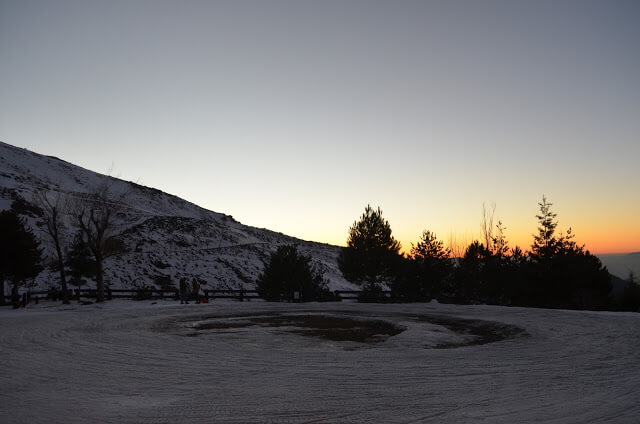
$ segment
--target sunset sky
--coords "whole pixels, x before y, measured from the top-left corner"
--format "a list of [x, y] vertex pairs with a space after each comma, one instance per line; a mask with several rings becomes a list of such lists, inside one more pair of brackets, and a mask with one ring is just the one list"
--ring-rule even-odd
[[380, 206], [405, 249], [427, 228], [447, 242], [452, 233], [462, 242], [479, 236], [483, 203], [496, 205], [496, 216], [505, 224], [510, 244], [528, 248], [537, 225], [535, 217], [543, 193], [553, 204], [563, 231], [570, 227], [593, 253], [640, 252], [640, 2], [636, 1], [161, 1], [60, 1], [0, 0], [0, 140], [101, 172], [164, 190], [215, 211], [231, 214], [242, 223], [270, 229], [305, 239], [344, 245], [348, 228], [368, 204]]

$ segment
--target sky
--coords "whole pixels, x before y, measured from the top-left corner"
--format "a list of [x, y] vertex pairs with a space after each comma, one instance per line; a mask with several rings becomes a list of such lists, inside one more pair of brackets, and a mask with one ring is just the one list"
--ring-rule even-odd
[[558, 215], [559, 229], [573, 228], [577, 240], [595, 253], [640, 252], [640, 3], [636, 1], [227, 1], [65, 1], [0, 0], [0, 141], [165, 191], [215, 211], [229, 214], [241, 222], [309, 240], [345, 245], [349, 226], [361, 216], [366, 205], [379, 206], [405, 250], [427, 229], [459, 244], [479, 237], [483, 203], [503, 222], [510, 244], [529, 248], [537, 225], [538, 204], [545, 194]]

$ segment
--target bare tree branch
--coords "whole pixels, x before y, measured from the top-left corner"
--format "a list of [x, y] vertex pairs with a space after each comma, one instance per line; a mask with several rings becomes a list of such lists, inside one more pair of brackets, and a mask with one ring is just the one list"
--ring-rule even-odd
[[67, 197], [58, 191], [55, 195], [43, 189], [37, 189], [33, 195], [33, 202], [42, 210], [42, 222], [46, 233], [53, 242], [56, 251], [57, 265], [60, 277], [63, 304], [69, 304], [69, 294], [67, 286], [61, 237], [61, 233], [65, 226], [64, 217], [68, 210], [69, 202]]
[[104, 299], [104, 260], [111, 252], [111, 247], [115, 238], [118, 234], [119, 224], [116, 217], [125, 207], [124, 201], [129, 192], [116, 193], [108, 178], [92, 190], [85, 198], [76, 202], [74, 214], [76, 226], [84, 235], [96, 262], [97, 271], [96, 275], [97, 291], [97, 301], [101, 303]]

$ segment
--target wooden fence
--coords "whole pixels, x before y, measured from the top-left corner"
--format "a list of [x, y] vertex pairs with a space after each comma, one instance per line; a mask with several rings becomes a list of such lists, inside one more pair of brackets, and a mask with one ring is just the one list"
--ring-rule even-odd
[[[105, 289], [104, 295], [106, 300], [119, 299], [147, 300], [156, 299], [160, 300], [167, 299], [179, 300], [179, 291], [176, 289], [168, 289], [142, 288], [140, 289]], [[261, 298], [256, 290], [228, 289], [203, 289], [201, 299], [235, 299], [241, 301], [247, 301]], [[22, 302], [23, 296], [28, 296], [28, 302], [33, 302], [37, 303], [41, 300], [59, 300], [60, 296], [60, 291], [22, 291], [19, 297]], [[339, 290], [333, 292], [335, 296], [335, 301], [355, 301], [362, 300], [363, 292], [358, 290]], [[97, 289], [70, 289], [71, 299], [79, 301], [83, 299], [88, 300], [94, 300], [97, 296]], [[391, 299], [391, 291], [384, 291], [380, 293], [384, 298]], [[11, 295], [5, 295], [5, 304], [11, 304]], [[284, 300], [295, 301], [293, 298]]]

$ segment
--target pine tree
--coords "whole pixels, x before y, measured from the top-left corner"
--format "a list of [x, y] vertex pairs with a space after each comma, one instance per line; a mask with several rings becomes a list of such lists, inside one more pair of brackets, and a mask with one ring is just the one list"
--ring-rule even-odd
[[538, 234], [534, 236], [534, 241], [531, 252], [532, 256], [538, 259], [552, 258], [558, 250], [558, 240], [555, 236], [555, 230], [558, 224], [556, 217], [558, 214], [551, 212], [552, 203], [547, 202], [546, 196], [543, 196], [542, 201], [539, 205], [540, 209], [540, 214], [535, 216], [539, 220]]
[[375, 211], [369, 204], [360, 219], [350, 227], [346, 247], [341, 250], [338, 260], [339, 267], [346, 279], [357, 284], [365, 283], [374, 285], [391, 278], [400, 258], [399, 252], [401, 247], [400, 243], [392, 236], [392, 232], [389, 222], [382, 217], [382, 212], [379, 207]]
[[584, 245], [578, 245], [574, 240], [574, 235], [571, 228], [564, 234], [556, 236], [555, 231], [558, 224], [555, 213], [550, 211], [551, 205], [544, 196], [540, 205], [540, 215], [536, 215], [540, 225], [534, 239], [530, 256], [532, 261], [530, 265], [531, 270], [528, 290], [531, 294], [531, 302], [533, 306], [591, 309], [601, 309], [607, 307], [610, 303], [611, 279], [607, 269], [602, 264], [598, 258], [585, 249]]
[[260, 296], [269, 301], [278, 301], [282, 299], [293, 299], [294, 292], [299, 293], [300, 300], [305, 301], [319, 300], [328, 294], [325, 281], [322, 273], [311, 265], [311, 257], [299, 253], [295, 245], [278, 246], [277, 251], [271, 254], [269, 263], [265, 267], [257, 282], [257, 289]]
[[404, 262], [403, 271], [395, 280], [393, 286], [394, 291], [400, 296], [410, 300], [427, 301], [437, 297], [442, 293], [445, 283], [452, 271], [452, 263], [450, 257], [450, 250], [444, 247], [444, 243], [436, 238], [435, 233], [425, 230], [420, 239], [412, 248], [408, 258]]
[[444, 243], [440, 240], [438, 240], [436, 234], [429, 231], [425, 230], [420, 239], [415, 245], [412, 245], [410, 257], [415, 260], [427, 261], [436, 260], [444, 260], [450, 258], [450, 250], [444, 247]]
[[13, 290], [16, 294], [19, 286], [29, 279], [34, 278], [42, 271], [41, 260], [42, 251], [37, 240], [32, 232], [26, 228], [24, 221], [12, 210], [0, 212], [0, 281], [2, 288], [0, 295], [0, 301], [4, 304], [4, 283], [6, 279], [13, 283]]

